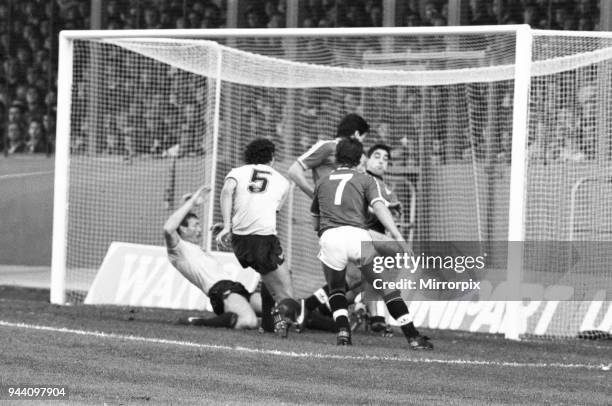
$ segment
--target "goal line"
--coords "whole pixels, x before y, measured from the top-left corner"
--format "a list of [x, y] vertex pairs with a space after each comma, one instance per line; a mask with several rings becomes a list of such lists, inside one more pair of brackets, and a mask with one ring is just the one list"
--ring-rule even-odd
[[488, 366], [504, 368], [530, 368], [586, 370], [602, 370], [602, 365], [575, 363], [531, 363], [466, 359], [446, 359], [426, 357], [419, 357], [413, 358], [409, 357], [366, 355], [357, 356], [308, 352], [300, 352], [255, 348], [240, 346], [232, 346], [165, 339], [161, 338], [126, 335], [97, 331], [81, 330], [33, 324], [17, 323], [0, 320], [0, 327], [22, 329], [83, 336], [121, 341], [201, 349], [211, 351], [240, 352], [244, 353], [304, 359], [344, 360], [362, 362], [372, 362], [370, 361], [405, 363], [477, 366]]

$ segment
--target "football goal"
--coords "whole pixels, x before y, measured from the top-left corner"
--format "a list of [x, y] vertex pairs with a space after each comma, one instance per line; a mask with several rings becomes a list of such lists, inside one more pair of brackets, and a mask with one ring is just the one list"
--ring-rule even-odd
[[[528, 26], [333, 29], [65, 31], [60, 34], [51, 302], [81, 303], [110, 244], [115, 241], [163, 246], [162, 226], [183, 195], [206, 183], [212, 188], [207, 202], [199, 214], [205, 231], [221, 220], [219, 194], [226, 172], [242, 163], [242, 150], [254, 137], [269, 137], [277, 146], [276, 165], [282, 173], [318, 140], [334, 138], [336, 125], [346, 113], [360, 113], [372, 126], [364, 146], [382, 142], [392, 146], [392, 165], [386, 179], [404, 203], [403, 231], [408, 239], [431, 241], [517, 242], [498, 266], [505, 270], [506, 295], [493, 295], [463, 304], [411, 303], [420, 326], [494, 332], [515, 339], [523, 335], [575, 336], [581, 330], [612, 329], [609, 295], [612, 282], [605, 255], [585, 254], [582, 248], [590, 242], [606, 243], [612, 234], [612, 214], [607, 193], [612, 155], [612, 34], [531, 30]], [[296, 294], [304, 297], [325, 282], [316, 255], [319, 243], [311, 227], [308, 198], [296, 187], [279, 216], [279, 231], [292, 272]], [[550, 260], [550, 250], [541, 243], [569, 244], [579, 254]], [[215, 251], [219, 249], [207, 230], [202, 248]], [[581, 294], [554, 294], [564, 285]], [[589, 178], [578, 192], [571, 192], [578, 181]], [[545, 261], [532, 261], [541, 251], [548, 256]]]

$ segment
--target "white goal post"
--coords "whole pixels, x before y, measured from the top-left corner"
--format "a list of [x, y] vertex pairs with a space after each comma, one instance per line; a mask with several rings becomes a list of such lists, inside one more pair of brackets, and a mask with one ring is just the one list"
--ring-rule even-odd
[[[388, 178], [391, 183], [415, 185], [416, 192], [401, 187], [398, 193], [403, 201], [416, 200], [416, 228], [404, 231], [416, 240], [512, 242], [503, 267], [507, 274], [507, 296], [491, 296], [503, 310], [488, 330], [478, 321], [487, 306], [484, 301], [462, 315], [454, 314], [455, 328], [502, 333], [511, 340], [527, 334], [573, 337], [585, 324], [583, 313], [593, 289], [611, 287], [602, 262], [599, 272], [577, 282], [589, 291], [578, 301], [545, 306], [546, 297], [530, 301], [520, 293], [538, 272], [524, 256], [522, 241], [566, 241], [572, 179], [597, 173], [611, 161], [612, 142], [606, 141], [608, 113], [612, 112], [609, 86], [612, 69], [612, 34], [540, 31], [525, 25], [490, 26], [394, 28], [62, 31], [59, 38], [59, 59], [51, 303], [80, 302], [111, 241], [162, 245], [161, 225], [182, 194], [205, 182], [213, 189], [201, 215], [204, 231], [220, 219], [219, 192], [225, 172], [240, 163], [242, 147], [255, 136], [266, 136], [276, 142], [281, 172], [318, 139], [332, 138], [339, 117], [352, 111], [363, 115], [373, 127], [365, 146], [384, 141], [393, 147], [393, 166]], [[279, 232], [292, 267], [296, 291], [303, 296], [323, 281], [316, 257], [316, 239], [307, 221], [308, 201], [296, 187], [280, 217]], [[585, 209], [583, 215], [612, 226], [612, 218], [602, 208], [606, 201], [600, 194], [593, 210]], [[429, 306], [415, 304], [424, 327], [444, 328]], [[607, 326], [607, 315], [593, 314], [593, 330]], [[216, 250], [209, 230], [202, 243], [207, 250]], [[584, 241], [604, 241], [605, 234], [584, 237]]]

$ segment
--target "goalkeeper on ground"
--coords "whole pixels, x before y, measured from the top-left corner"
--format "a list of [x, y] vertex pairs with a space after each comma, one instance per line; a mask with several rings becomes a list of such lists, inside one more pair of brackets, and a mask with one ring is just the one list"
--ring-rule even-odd
[[250, 329], [257, 328], [258, 323], [256, 312], [261, 312], [261, 297], [259, 293], [251, 293], [239, 282], [235, 281], [225, 268], [200, 247], [202, 232], [200, 222], [196, 214], [191, 211], [195, 205], [200, 204], [202, 200], [201, 195], [211, 190], [202, 186], [186, 200], [183, 205], [170, 216], [164, 226], [164, 236], [169, 261], [183, 276], [209, 297], [213, 310], [217, 316], [208, 318], [200, 317], [191, 317], [179, 320], [184, 324], [242, 329]]

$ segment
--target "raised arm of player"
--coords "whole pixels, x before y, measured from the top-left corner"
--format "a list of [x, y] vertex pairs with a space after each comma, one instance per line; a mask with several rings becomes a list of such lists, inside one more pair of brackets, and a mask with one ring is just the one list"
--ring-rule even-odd
[[191, 210], [196, 205], [201, 203], [201, 194], [204, 192], [209, 192], [210, 188], [206, 186], [202, 186], [188, 199], [184, 203], [181, 207], [176, 210], [168, 219], [164, 225], [164, 236], [167, 247], [175, 247], [178, 243], [180, 238], [177, 232], [178, 228], [185, 217]]
[[377, 179], [368, 175], [365, 179], [367, 179], [365, 187], [365, 195], [367, 201], [372, 208], [375, 215], [390, 234], [392, 238], [398, 241], [404, 241], [403, 237], [396, 226], [393, 216], [387, 206], [387, 202], [384, 198], [381, 191], [381, 185]]
[[233, 196], [238, 182], [233, 178], [226, 178], [224, 185], [221, 191], [220, 203], [223, 220], [223, 229], [217, 234], [216, 241], [222, 246], [226, 247], [225, 239], [231, 232], [231, 223], [233, 200]]
[[289, 177], [308, 197], [312, 199], [314, 195], [314, 189], [312, 185], [308, 181], [305, 176], [306, 171], [298, 161], [295, 161], [289, 169], [288, 174]]

